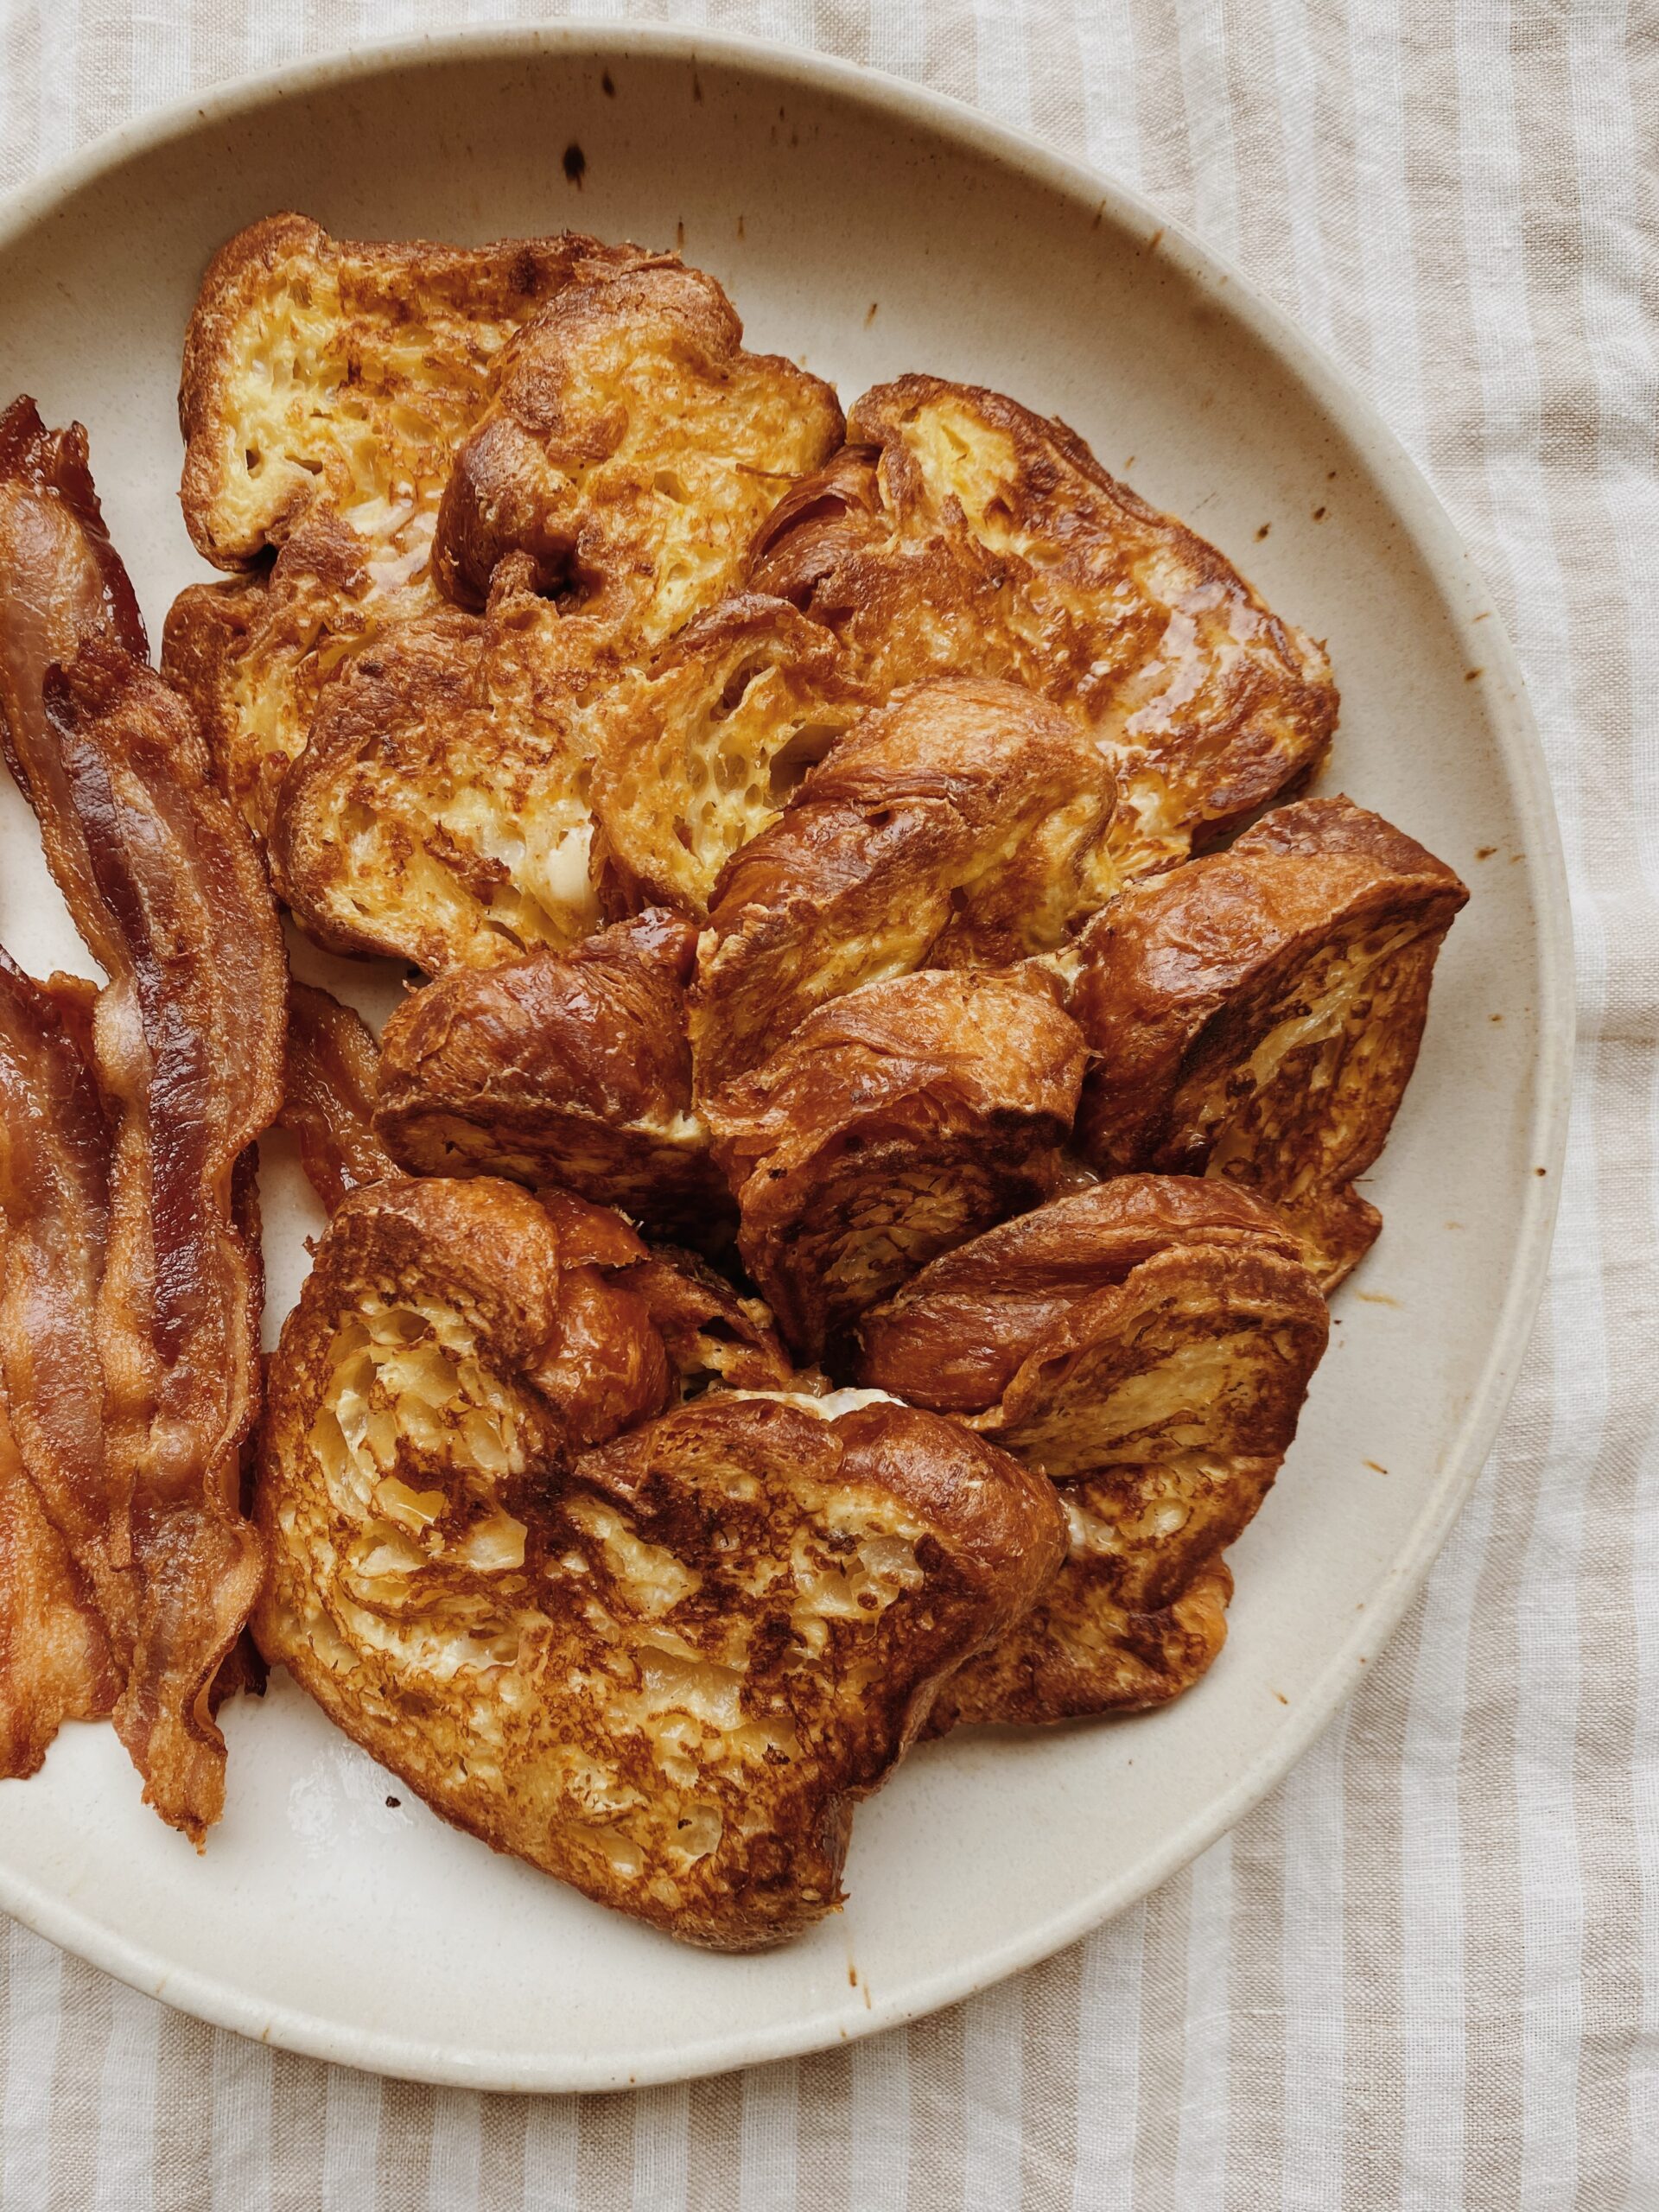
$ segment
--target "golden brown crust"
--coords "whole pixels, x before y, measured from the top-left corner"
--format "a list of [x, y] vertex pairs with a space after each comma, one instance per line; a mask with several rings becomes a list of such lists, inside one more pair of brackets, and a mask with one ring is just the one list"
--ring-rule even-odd
[[268, 216], [228, 239], [209, 264], [186, 335], [179, 402], [186, 455], [181, 495], [188, 529], [202, 556], [222, 568], [241, 568], [286, 537], [295, 520], [320, 497], [336, 510], [440, 492], [454, 448], [482, 404], [492, 367], [510, 336], [581, 270], [632, 259], [634, 249], [605, 247], [576, 233], [461, 248], [425, 241], [336, 241], [309, 219], [290, 213]]
[[513, 551], [530, 556], [543, 591], [575, 591], [593, 616], [651, 649], [734, 588], [753, 531], [791, 481], [821, 465], [841, 439], [842, 415], [830, 387], [785, 360], [743, 352], [741, 323], [720, 285], [670, 255], [585, 273], [540, 312], [506, 350], [485, 413], [460, 450], [440, 510], [434, 559], [439, 588], [461, 604], [481, 604], [499, 563]]
[[1056, 709], [1014, 685], [946, 678], [908, 688], [841, 739], [788, 801], [780, 817], [736, 854], [716, 884], [692, 1003], [692, 1037], [700, 1090], [713, 1089], [767, 1057], [815, 1007], [868, 981], [930, 967], [999, 967], [1057, 947], [1075, 916], [1099, 906], [1114, 882], [1103, 848], [1116, 801], [1112, 771]]
[[309, 935], [336, 951], [402, 957], [432, 975], [454, 965], [486, 966], [579, 942], [599, 918], [588, 868], [592, 829], [578, 717], [582, 700], [602, 672], [580, 629], [505, 574], [486, 615], [444, 607], [389, 629], [321, 692], [308, 742], [282, 782], [268, 842], [273, 881]]
[[1062, 706], [1110, 747], [1124, 792], [1114, 842], [1125, 873], [1169, 864], [1198, 842], [1212, 842], [1318, 766], [1335, 723], [1337, 698], [1322, 648], [1273, 614], [1217, 550], [1111, 479], [1074, 433], [995, 392], [913, 375], [866, 393], [849, 417], [849, 446], [818, 477], [796, 487], [758, 536], [747, 576], [752, 588], [787, 598], [838, 633], [851, 677], [880, 692], [937, 672], [1018, 680]]
[[182, 498], [188, 523], [200, 550], [219, 566], [243, 569], [269, 546], [278, 551], [273, 570], [182, 592], [167, 620], [162, 668], [191, 701], [209, 741], [218, 780], [261, 839], [268, 834], [283, 773], [303, 750], [321, 697], [342, 669], [397, 625], [435, 611], [429, 554], [440, 498], [459, 446], [485, 404], [491, 373], [511, 334], [575, 275], [637, 260], [633, 248], [606, 248], [575, 234], [473, 248], [333, 241], [305, 218], [283, 214], [254, 226], [224, 246], [207, 274], [188, 337], [180, 406], [188, 443]]
[[433, 605], [433, 594], [422, 578], [396, 583], [375, 559], [375, 548], [326, 506], [315, 505], [292, 529], [270, 571], [185, 588], [172, 603], [163, 629], [162, 672], [192, 706], [207, 741], [216, 782], [259, 839], [268, 836], [283, 778], [303, 750], [322, 692], [387, 628]]
[[1129, 1176], [1051, 1202], [938, 1260], [864, 1323], [861, 1380], [953, 1411], [1059, 1484], [1070, 1528], [1068, 1561], [1034, 1610], [996, 1649], [971, 1662], [935, 1713], [936, 1732], [958, 1720], [1049, 1720], [1162, 1700], [1195, 1680], [1220, 1649], [1229, 1583], [1217, 1580], [1221, 1554], [1258, 1510], [1294, 1434], [1309, 1381], [1325, 1346], [1329, 1317], [1296, 1238], [1268, 1208], [1241, 1192], [1204, 1179]]
[[594, 810], [596, 826], [594, 866], [604, 904], [613, 912], [658, 902], [702, 919], [716, 879], [733, 855], [772, 821], [804, 773], [862, 711], [858, 695], [840, 678], [835, 637], [783, 601], [751, 594], [727, 599], [686, 627], [657, 654], [648, 669], [624, 677], [594, 718]]
[[[1219, 1557], [1198, 1573], [1168, 1606], [1147, 1612], [1127, 1607], [1115, 1598], [1110, 1545], [1098, 1554], [1075, 1541], [1059, 1574], [1010, 1636], [963, 1668], [944, 1686], [931, 1713], [926, 1734], [935, 1738], [962, 1725], [1036, 1725], [1140, 1710], [1167, 1703], [1193, 1687], [1221, 1655], [1234, 1577]], [[1084, 1484], [1065, 1493], [1068, 1502], [1091, 1506], [1093, 1485]], [[1109, 1527], [1116, 1502], [1106, 1497], [1103, 1525]]]
[[386, 1025], [375, 1128], [404, 1166], [423, 1174], [502, 1174], [524, 1182], [560, 1182], [591, 1198], [620, 1206], [657, 1230], [711, 1249], [729, 1244], [735, 1221], [725, 1183], [709, 1156], [708, 1130], [693, 1110], [684, 992], [696, 945], [694, 925], [659, 908], [601, 931], [567, 956], [544, 952], [488, 970], [454, 970], [410, 997]]
[[1439, 944], [1468, 893], [1452, 871], [1399, 831], [1343, 798], [1304, 802], [1271, 813], [1230, 849], [1129, 889], [1089, 928], [1069, 1002], [1093, 1055], [1077, 1128], [1082, 1148], [1103, 1173], [1145, 1167], [1224, 1176], [1272, 1199], [1303, 1236], [1326, 1289], [1347, 1274], [1375, 1236], [1381, 1218], [1351, 1187], [1380, 1154], [1417, 1056]]
[[840, 1357], [856, 1319], [938, 1253], [1048, 1195], [1059, 1172], [1059, 1147], [1073, 1116], [1084, 1064], [1080, 1038], [1039, 983], [1024, 976], [931, 971], [867, 986], [816, 1010], [772, 1058], [710, 1098], [704, 1107], [720, 1160], [740, 1204], [740, 1250], [798, 1356]]
[[585, 1452], [573, 1450], [569, 1353], [565, 1252], [582, 1242], [510, 1185], [430, 1181], [359, 1192], [336, 1214], [274, 1363], [257, 1506], [274, 1554], [257, 1631], [338, 1723], [455, 1824], [683, 1940], [734, 1950], [781, 1942], [834, 1907], [854, 1802], [880, 1783], [922, 1722], [939, 1681], [1027, 1605], [1059, 1556], [1060, 1521], [1051, 1487], [955, 1424], [893, 1405], [843, 1413], [799, 1396], [707, 1395]]
[[1244, 1189], [1198, 1178], [1132, 1174], [1058, 1196], [937, 1258], [860, 1324], [859, 1382], [937, 1411], [979, 1414], [997, 1402], [1035, 1346], [1077, 1307], [1165, 1250], [1191, 1243], [1217, 1253], [1250, 1249], [1299, 1259], [1300, 1242], [1272, 1209]]

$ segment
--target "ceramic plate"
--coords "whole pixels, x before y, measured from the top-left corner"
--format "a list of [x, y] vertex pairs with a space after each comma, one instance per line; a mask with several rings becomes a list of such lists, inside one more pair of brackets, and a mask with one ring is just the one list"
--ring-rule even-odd
[[[175, 394], [184, 321], [209, 252], [250, 219], [295, 207], [342, 235], [480, 239], [571, 226], [683, 251], [726, 283], [757, 346], [797, 355], [852, 398], [873, 382], [919, 369], [999, 387], [1077, 427], [1109, 468], [1215, 539], [1284, 613], [1328, 640], [1344, 702], [1328, 779], [1429, 842], [1474, 888], [1440, 964], [1425, 1053], [1370, 1192], [1388, 1222], [1381, 1243], [1335, 1304], [1339, 1324], [1276, 1491], [1236, 1551], [1230, 1641], [1208, 1680], [1169, 1711], [1118, 1723], [959, 1738], [917, 1753], [856, 1820], [844, 1911], [779, 1954], [729, 1960], [679, 1948], [448, 1829], [334, 1730], [285, 1678], [229, 1712], [229, 1810], [200, 1857], [141, 1806], [137, 1780], [108, 1728], [67, 1728], [36, 1780], [0, 1787], [0, 1905], [97, 1965], [203, 2018], [323, 2057], [408, 2076], [503, 2088], [575, 2089], [657, 2082], [815, 2050], [926, 2012], [1045, 1956], [1163, 1881], [1258, 1801], [1331, 1717], [1401, 1617], [1492, 1440], [1541, 1283], [1562, 1139], [1571, 1034], [1566, 896], [1546, 780], [1515, 666], [1486, 594], [1430, 493], [1370, 410], [1244, 282], [1129, 194], [950, 104], [845, 66], [685, 33], [567, 29], [410, 45], [292, 71], [151, 120], [13, 201], [0, 219], [0, 395], [32, 391], [49, 421], [84, 420], [111, 524], [156, 633], [173, 592], [200, 572], [179, 518]], [[8, 788], [0, 815], [0, 938], [34, 972], [86, 964], [42, 868], [29, 818]], [[278, 1145], [268, 1164], [274, 1319], [292, 1301], [315, 1216]], [[313, 957], [311, 973], [355, 976], [359, 1003], [389, 1002], [392, 978]]]

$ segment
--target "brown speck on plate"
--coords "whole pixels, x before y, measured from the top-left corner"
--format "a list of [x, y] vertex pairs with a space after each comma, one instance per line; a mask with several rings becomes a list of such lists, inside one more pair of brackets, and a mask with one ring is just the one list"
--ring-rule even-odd
[[603, 73], [601, 78], [601, 91], [607, 98], [614, 98], [616, 94], [616, 86], [607, 68]]
[[1271, 526], [1270, 523], [1265, 522], [1256, 529], [1255, 535], [1256, 541], [1260, 542], [1266, 539], [1269, 536]]
[[1478, 861], [1484, 861], [1496, 853], [1498, 849], [1496, 845], [1485, 845], [1477, 849], [1475, 858]]
[[581, 188], [587, 167], [586, 155], [579, 143], [572, 141], [565, 149], [561, 161], [566, 180]]
[[1465, 683], [1475, 682], [1484, 674], [1484, 667], [1478, 666], [1470, 670], [1465, 672], [1464, 678]]
[[1373, 1459], [1366, 1459], [1363, 1463], [1367, 1467], [1378, 1473], [1385, 1476], [1389, 1473], [1389, 1470], [1380, 1463]]
[[866, 327], [869, 327], [874, 320], [877, 315], [879, 308], [879, 302], [872, 301], [864, 319]]

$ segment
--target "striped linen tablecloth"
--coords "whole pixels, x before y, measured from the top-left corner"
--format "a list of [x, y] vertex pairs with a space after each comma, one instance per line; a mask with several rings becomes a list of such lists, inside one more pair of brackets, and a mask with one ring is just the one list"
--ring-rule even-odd
[[[1491, 584], [1525, 664], [1551, 767], [1572, 874], [1582, 1047], [1560, 1233], [1544, 1309], [1502, 1441], [1423, 1596], [1363, 1694], [1269, 1802], [1148, 1903], [1041, 1968], [922, 2025], [815, 2059], [626, 2097], [534, 2101], [430, 2090], [332, 2069], [215, 2032], [108, 1980], [13, 1925], [0, 1942], [0, 2199], [8, 2212], [343, 2207], [520, 2208], [1015, 2208], [1561, 2212], [1659, 2207], [1659, 1384], [1654, 1042], [1659, 1022], [1659, 487], [1655, 475], [1653, 151], [1659, 100], [1659, 10], [1648, 0], [758, 0], [666, 12], [836, 53], [925, 80], [1125, 178], [1247, 268], [1373, 397], [1440, 491]], [[0, 184], [16, 184], [148, 106], [285, 59], [401, 32], [561, 12], [504, 0], [5, 0], [0, 6]]]

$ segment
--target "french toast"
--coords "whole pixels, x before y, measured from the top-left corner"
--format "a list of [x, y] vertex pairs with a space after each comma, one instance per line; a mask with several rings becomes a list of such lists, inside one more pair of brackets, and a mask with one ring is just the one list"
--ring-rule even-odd
[[463, 247], [426, 242], [337, 241], [302, 214], [268, 216], [228, 239], [209, 264], [187, 330], [178, 406], [186, 448], [181, 496], [187, 527], [201, 555], [220, 569], [248, 568], [320, 499], [373, 543], [386, 538], [391, 516], [404, 509], [404, 527], [429, 528], [456, 449], [482, 409], [493, 369], [511, 336], [582, 271], [627, 264], [635, 254], [575, 233]]
[[186, 587], [171, 604], [163, 627], [162, 672], [191, 705], [205, 735], [219, 785], [260, 840], [268, 836], [283, 778], [305, 746], [325, 689], [385, 633], [438, 606], [424, 565], [407, 575], [401, 565], [376, 559], [376, 549], [325, 505], [306, 511], [283, 543], [270, 568], [226, 581]]
[[725, 599], [664, 646], [647, 667], [626, 674], [594, 714], [592, 799], [595, 824], [594, 871], [602, 900], [612, 912], [661, 903], [702, 920], [716, 880], [733, 856], [772, 822], [805, 773], [862, 713], [866, 701], [841, 678], [835, 636], [784, 602], [749, 593]]
[[[429, 622], [445, 595], [481, 609], [500, 563], [517, 548], [538, 594], [584, 618], [569, 635], [551, 619], [533, 632], [561, 698], [585, 655], [593, 685], [607, 684], [734, 586], [754, 530], [793, 478], [817, 467], [840, 439], [842, 418], [830, 387], [786, 361], [744, 352], [740, 323], [717, 283], [674, 258], [571, 236], [480, 248], [365, 246], [333, 242], [302, 217], [280, 217], [232, 241], [213, 265], [193, 317], [181, 402], [188, 442], [183, 497], [194, 537], [218, 565], [245, 568], [269, 546], [279, 549], [271, 574], [186, 591], [169, 614], [162, 663], [203, 720], [221, 780], [261, 836], [269, 833], [283, 773], [301, 754], [334, 677], [408, 624]], [[518, 726], [540, 687], [531, 685], [493, 736], [496, 753], [547, 745], [547, 733]], [[397, 788], [397, 764], [385, 764], [381, 798]]]
[[1077, 1133], [1081, 1150], [1105, 1174], [1141, 1168], [1223, 1177], [1265, 1196], [1304, 1238], [1313, 1265], [1327, 1291], [1349, 1274], [1377, 1236], [1382, 1217], [1353, 1186], [1380, 1154], [1418, 1056], [1438, 950], [1468, 891], [1452, 871], [1410, 838], [1343, 797], [1274, 809], [1230, 848], [1127, 890], [1087, 930], [1068, 1002], [1092, 1054]]
[[1112, 754], [1123, 794], [1115, 840], [1123, 874], [1165, 866], [1224, 835], [1318, 767], [1335, 724], [1338, 698], [1322, 646], [1275, 616], [1215, 548], [1112, 479], [1074, 432], [986, 389], [912, 375], [867, 392], [849, 416], [847, 447], [817, 475], [791, 491], [760, 534], [747, 575], [750, 588], [786, 598], [837, 633], [849, 677], [882, 695], [929, 675], [960, 673], [1018, 682], [1066, 709]]
[[1047, 1196], [1055, 1186], [1084, 1070], [1082, 1038], [1040, 982], [1017, 973], [925, 971], [867, 986], [817, 1008], [772, 1057], [709, 1097], [702, 1107], [740, 1211], [739, 1249], [798, 1357], [841, 1359], [857, 1318], [938, 1254]]
[[246, 572], [231, 584], [188, 587], [174, 603], [164, 632], [162, 669], [191, 701], [207, 734], [220, 783], [261, 837], [267, 832], [282, 773], [303, 748], [322, 688], [340, 667], [393, 625], [435, 607], [429, 552], [440, 500], [458, 448], [484, 407], [491, 373], [512, 334], [582, 271], [627, 265], [637, 255], [573, 233], [474, 247], [334, 240], [305, 216], [270, 217], [229, 239], [209, 266], [187, 332], [179, 404], [187, 450], [181, 494], [187, 525], [200, 553], [217, 567]]
[[1067, 1564], [1003, 1643], [969, 1664], [943, 1694], [934, 1722], [1052, 1719], [1159, 1701], [1187, 1686], [1221, 1648], [1227, 1592], [1219, 1558], [1256, 1512], [1293, 1439], [1308, 1383], [1325, 1346], [1329, 1315], [1296, 1236], [1269, 1208], [1243, 1192], [1205, 1179], [1129, 1175], [1052, 1201], [939, 1257], [861, 1324], [860, 1381], [960, 1418], [1058, 1483], [1070, 1526]]
[[544, 953], [493, 969], [452, 970], [413, 995], [389, 1021], [383, 1037], [374, 1126], [386, 1146], [410, 1172], [450, 1175], [494, 1173], [534, 1185], [555, 1180], [594, 1200], [620, 1206], [656, 1232], [717, 1250], [731, 1243], [736, 1213], [710, 1152], [708, 1129], [693, 1108], [684, 992], [696, 952], [696, 926], [664, 909], [653, 909], [599, 931], [568, 955]]
[[739, 851], [716, 883], [691, 1001], [691, 1035], [699, 1090], [715, 1088], [766, 1057], [817, 1007], [876, 978], [888, 979], [923, 967], [1001, 967], [1057, 947], [1075, 916], [1101, 906], [1116, 881], [1104, 850], [1117, 799], [1112, 769], [1054, 708], [1015, 685], [954, 677], [909, 686], [843, 736], [788, 799], [779, 817]]
[[257, 1619], [259, 1638], [343, 1728], [450, 1821], [686, 1942], [739, 1951], [781, 1942], [836, 1906], [854, 1802], [880, 1785], [920, 1726], [942, 1679], [1015, 1619], [1058, 1562], [1064, 1538], [1052, 1487], [957, 1424], [896, 1404], [716, 1392], [576, 1449], [563, 1396], [549, 1394], [549, 1355], [565, 1306], [563, 1232], [526, 1192], [498, 1181], [386, 1184], [350, 1197], [334, 1216], [273, 1364], [257, 1499], [274, 1564]]
[[741, 321], [720, 285], [664, 254], [583, 274], [531, 320], [504, 352], [480, 419], [461, 446], [440, 506], [433, 558], [439, 589], [459, 604], [481, 605], [500, 561], [517, 551], [531, 558], [539, 591], [570, 596], [599, 624], [650, 651], [734, 589], [757, 529], [794, 481], [820, 467], [838, 444], [845, 424], [831, 388], [783, 358], [746, 353]]
[[521, 582], [505, 575], [484, 615], [446, 607], [387, 630], [322, 690], [306, 747], [283, 776], [268, 833], [271, 880], [308, 933], [335, 951], [401, 957], [432, 975], [454, 965], [480, 966], [579, 942], [600, 918], [588, 867], [592, 830], [577, 715], [596, 672], [582, 643], [549, 605]]

